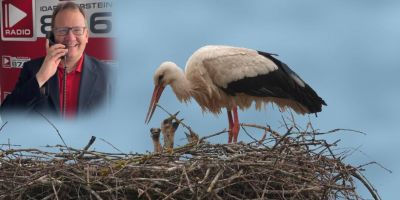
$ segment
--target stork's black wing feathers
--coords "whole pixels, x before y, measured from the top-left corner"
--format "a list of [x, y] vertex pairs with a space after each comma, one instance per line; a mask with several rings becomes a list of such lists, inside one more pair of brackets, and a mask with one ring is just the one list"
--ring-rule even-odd
[[[261, 74], [254, 77], [248, 77], [228, 83], [227, 88], [221, 88], [230, 95], [234, 95], [237, 93], [246, 93], [244, 94], [260, 97], [273, 97], [293, 100], [298, 102], [307, 108], [312, 113], [320, 112], [322, 105], [326, 105], [323, 99], [317, 95], [318, 94], [284, 63], [273, 57], [271, 54], [259, 51], [258, 53], [271, 60], [278, 66], [278, 70], [273, 71], [266, 74]], [[303, 81], [304, 85], [299, 84], [293, 77], [297, 77], [299, 82]]]

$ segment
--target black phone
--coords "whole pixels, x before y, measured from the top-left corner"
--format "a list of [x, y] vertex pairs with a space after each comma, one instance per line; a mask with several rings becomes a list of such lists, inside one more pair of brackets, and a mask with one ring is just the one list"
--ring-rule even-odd
[[48, 31], [50, 32], [47, 32], [46, 37], [49, 41], [49, 46], [51, 46], [55, 44], [56, 44], [55, 39], [54, 33], [52, 31]]
[[[48, 31], [50, 32], [47, 32], [46, 37], [49, 41], [49, 46], [51, 46], [55, 44], [56, 44], [55, 39], [54, 33], [52, 31]], [[66, 55], [65, 55], [60, 58], [62, 58], [66, 59]]]

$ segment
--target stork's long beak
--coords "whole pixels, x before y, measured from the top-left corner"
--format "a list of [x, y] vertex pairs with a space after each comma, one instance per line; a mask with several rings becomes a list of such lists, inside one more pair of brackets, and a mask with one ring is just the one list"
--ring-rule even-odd
[[149, 123], [150, 120], [155, 110], [160, 97], [165, 87], [164, 86], [160, 84], [161, 85], [156, 85], [154, 89], [152, 97], [148, 111], [145, 121], [145, 123]]

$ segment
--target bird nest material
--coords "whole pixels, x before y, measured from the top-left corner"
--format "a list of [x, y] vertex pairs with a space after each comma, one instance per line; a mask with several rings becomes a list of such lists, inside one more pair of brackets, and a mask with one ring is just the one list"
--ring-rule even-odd
[[324, 140], [317, 139], [318, 133], [314, 132], [295, 132], [293, 127], [288, 129], [286, 133], [280, 134], [265, 127], [250, 125], [270, 131], [272, 135], [251, 143], [225, 144], [211, 144], [205, 141], [206, 137], [185, 145], [159, 153], [134, 154], [108, 153], [88, 150], [95, 139], [94, 137], [84, 149], [76, 149], [62, 145], [54, 146], [59, 150], [55, 152], [36, 149], [15, 149], [1, 145], [0, 152], [0, 199], [156, 199], [337, 199], [361, 199], [356, 190], [356, 183], [358, 179], [370, 192], [373, 199], [381, 199], [376, 191], [361, 173], [361, 167], [354, 167], [343, 162], [344, 153], [334, 153], [337, 143], [329, 143]]

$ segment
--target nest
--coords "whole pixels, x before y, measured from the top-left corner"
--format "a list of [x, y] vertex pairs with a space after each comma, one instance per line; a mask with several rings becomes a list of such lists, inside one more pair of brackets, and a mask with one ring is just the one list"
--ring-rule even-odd
[[254, 125], [248, 125], [266, 130], [264, 137], [251, 143], [225, 144], [210, 144], [205, 140], [211, 136], [205, 137], [174, 149], [165, 149], [159, 153], [133, 154], [109, 153], [87, 150], [95, 140], [94, 136], [84, 149], [76, 149], [62, 145], [55, 146], [56, 151], [46, 151], [38, 149], [18, 149], [2, 146], [0, 150], [0, 199], [160, 199], [343, 199], [361, 199], [356, 189], [356, 181], [360, 181], [370, 192], [373, 199], [381, 199], [376, 191], [361, 173], [361, 167], [354, 167], [343, 162], [344, 152], [335, 153], [336, 142], [331, 144], [324, 140], [317, 139], [318, 133], [304, 131], [300, 132], [293, 126], [287, 129], [287, 133], [278, 133], [267, 128]]

